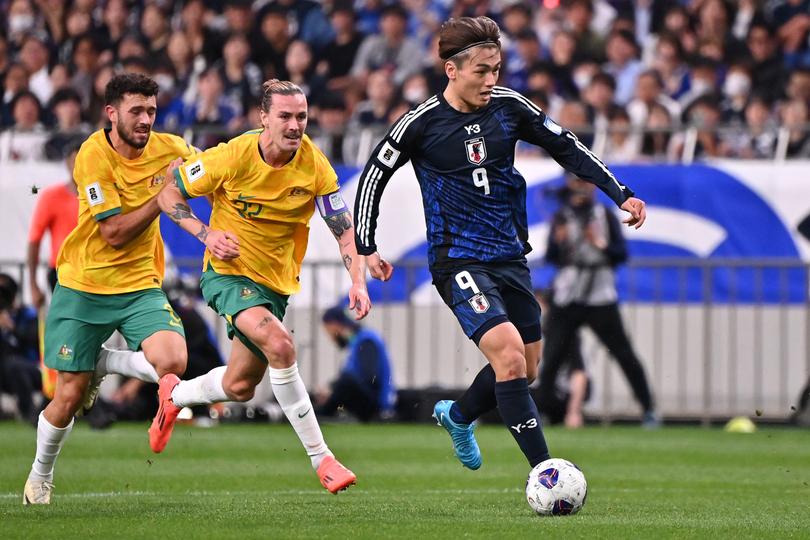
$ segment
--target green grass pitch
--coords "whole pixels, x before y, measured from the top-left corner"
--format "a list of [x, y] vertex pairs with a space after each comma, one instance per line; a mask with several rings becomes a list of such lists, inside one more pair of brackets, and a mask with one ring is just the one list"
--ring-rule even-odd
[[553, 455], [569, 459], [582, 466], [589, 484], [588, 502], [577, 516], [543, 519], [532, 514], [522, 492], [528, 468], [510, 435], [501, 426], [483, 425], [477, 432], [485, 460], [480, 471], [463, 470], [452, 455], [449, 438], [439, 427], [426, 425], [324, 425], [325, 437], [339, 458], [359, 475], [359, 484], [335, 497], [321, 488], [291, 428], [285, 425], [229, 425], [208, 429], [178, 426], [164, 455], [150, 454], [145, 425], [120, 425], [101, 433], [78, 425], [57, 462], [54, 499], [50, 507], [22, 507], [21, 490], [33, 457], [35, 430], [22, 424], [0, 423], [0, 538], [118, 539], [131, 538], [264, 538], [422, 538], [427, 540], [450, 538], [644, 538], [810, 538], [810, 430], [764, 429], [750, 436], [694, 427], [670, 428], [649, 432], [634, 427], [588, 428], [578, 431], [546, 430]]

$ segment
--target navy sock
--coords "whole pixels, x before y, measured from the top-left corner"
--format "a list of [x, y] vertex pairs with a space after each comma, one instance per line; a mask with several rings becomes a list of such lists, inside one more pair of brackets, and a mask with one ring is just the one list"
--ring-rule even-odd
[[497, 404], [495, 396], [495, 384], [496, 380], [494, 371], [490, 364], [488, 364], [479, 371], [472, 383], [461, 397], [455, 401], [450, 410], [450, 416], [453, 421], [459, 423], [470, 423], [474, 421], [482, 415], [496, 408]]
[[521, 378], [502, 382], [495, 382], [495, 394], [499, 411], [503, 421], [518, 444], [532, 467], [549, 458], [549, 453], [540, 422], [540, 416], [535, 403], [529, 393], [527, 378]]

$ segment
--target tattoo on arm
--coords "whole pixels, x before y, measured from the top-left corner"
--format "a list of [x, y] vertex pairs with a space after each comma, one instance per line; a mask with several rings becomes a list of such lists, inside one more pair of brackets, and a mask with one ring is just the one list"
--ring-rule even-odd
[[343, 233], [352, 228], [351, 212], [347, 211], [332, 216], [326, 217], [325, 220], [327, 225], [335, 237], [336, 238], [340, 238], [343, 234]]
[[176, 203], [173, 211], [169, 213], [169, 217], [174, 221], [179, 223], [180, 220], [190, 218], [196, 218], [188, 205], [184, 203]]
[[344, 253], [343, 258], [344, 264], [347, 270], [350, 270], [351, 268], [352, 263], [352, 259], [350, 255]]
[[201, 228], [199, 232], [197, 233], [196, 238], [198, 238], [201, 242], [205, 243], [206, 240], [209, 233], [208, 228], [203, 224], [201, 224]]

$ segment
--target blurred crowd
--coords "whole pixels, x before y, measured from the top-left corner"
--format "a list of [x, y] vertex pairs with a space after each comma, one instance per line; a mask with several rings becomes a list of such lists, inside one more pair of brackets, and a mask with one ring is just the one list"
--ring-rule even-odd
[[[776, 153], [790, 157], [810, 157], [810, 140], [806, 129], [810, 93], [810, 0], [532, 0], [401, 0], [400, 4], [382, 0], [146, 0], [0, 0], [0, 80], [2, 84], [0, 160], [59, 159], [66, 140], [104, 125], [103, 88], [113, 74], [122, 70], [149, 73], [161, 86], [156, 129], [181, 133], [203, 148], [258, 125], [257, 108], [262, 81], [272, 77], [291, 80], [304, 88], [312, 107], [310, 132], [334, 163], [363, 164], [377, 139], [400, 113], [444, 88], [444, 70], [437, 54], [437, 30], [448, 17], [489, 15], [502, 26], [503, 60], [501, 83], [525, 94], [609, 161], [680, 160], [686, 147], [697, 157], [770, 158]], [[521, 154], [540, 150], [520, 145]]]

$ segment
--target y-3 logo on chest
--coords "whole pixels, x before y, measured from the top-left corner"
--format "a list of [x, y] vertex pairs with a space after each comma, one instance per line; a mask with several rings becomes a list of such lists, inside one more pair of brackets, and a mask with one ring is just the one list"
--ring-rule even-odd
[[481, 132], [481, 129], [479, 124], [471, 124], [473, 125], [463, 126], [466, 131], [467, 135], [469, 135], [473, 133], [477, 134]]

